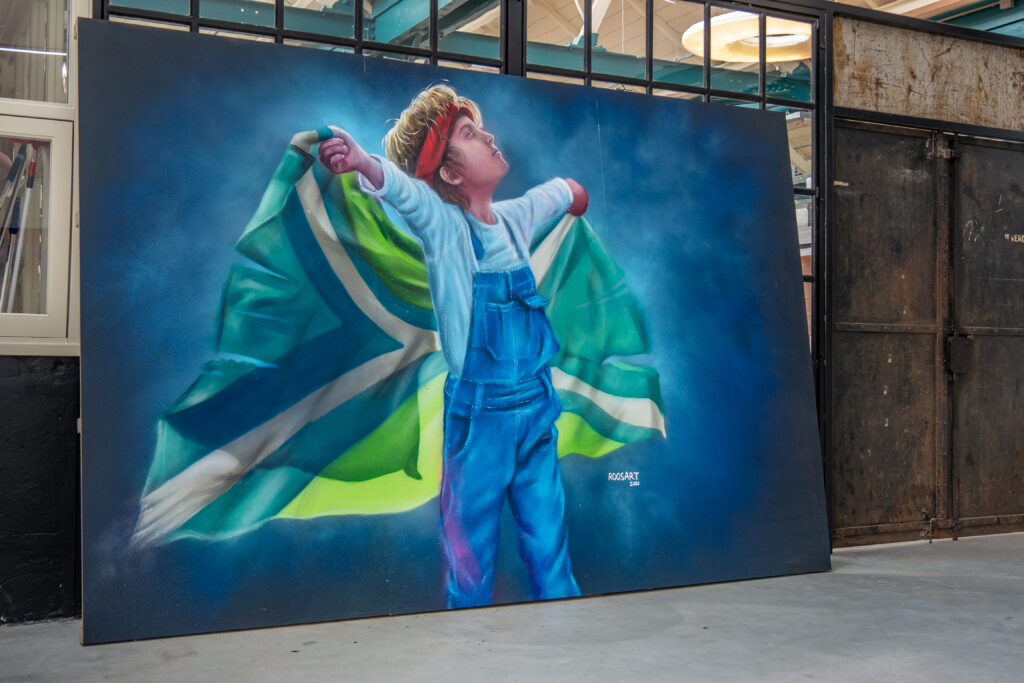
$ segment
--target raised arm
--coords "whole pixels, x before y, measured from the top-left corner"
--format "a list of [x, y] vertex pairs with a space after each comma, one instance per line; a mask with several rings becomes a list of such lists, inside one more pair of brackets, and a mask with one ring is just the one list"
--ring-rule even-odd
[[332, 173], [357, 172], [361, 175], [360, 184], [367, 193], [390, 204], [404, 219], [414, 234], [421, 239], [427, 250], [442, 248], [442, 244], [453, 239], [453, 230], [444, 230], [444, 226], [459, 218], [461, 214], [456, 207], [444, 203], [432, 188], [424, 182], [410, 177], [388, 160], [367, 154], [345, 130], [331, 126], [335, 136], [321, 143], [319, 153], [321, 163]]
[[369, 155], [365, 151], [352, 137], [347, 131], [335, 126], [329, 126], [335, 136], [321, 143], [319, 150], [319, 157], [322, 164], [333, 173], [338, 174], [355, 171], [361, 174], [377, 191], [382, 187], [384, 180], [384, 175], [379, 162]]
[[586, 190], [578, 183], [571, 179], [555, 178], [533, 188], [517, 199], [503, 201], [496, 205], [506, 217], [510, 227], [523, 245], [529, 245], [536, 229], [568, 213], [575, 216], [580, 216], [586, 211], [588, 200]]

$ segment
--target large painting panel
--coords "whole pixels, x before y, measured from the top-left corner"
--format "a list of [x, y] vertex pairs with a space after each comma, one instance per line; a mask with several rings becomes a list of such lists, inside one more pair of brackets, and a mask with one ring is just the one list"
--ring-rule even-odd
[[81, 30], [81, 151], [84, 614], [86, 643], [675, 586], [828, 569], [828, 543], [784, 123], [782, 115], [288, 47], [84, 21]]

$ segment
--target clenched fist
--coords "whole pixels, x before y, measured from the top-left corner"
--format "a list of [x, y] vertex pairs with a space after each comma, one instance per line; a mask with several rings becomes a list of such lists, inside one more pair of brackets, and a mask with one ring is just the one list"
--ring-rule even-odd
[[383, 183], [383, 173], [379, 163], [367, 154], [348, 132], [336, 126], [329, 126], [335, 136], [322, 142], [319, 147], [319, 158], [324, 167], [334, 174], [340, 174], [354, 171], [362, 174], [374, 187], [379, 189]]

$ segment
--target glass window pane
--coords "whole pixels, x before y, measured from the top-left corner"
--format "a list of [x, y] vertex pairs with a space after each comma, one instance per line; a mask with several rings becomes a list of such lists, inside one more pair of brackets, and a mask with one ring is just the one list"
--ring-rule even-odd
[[814, 187], [813, 169], [814, 149], [813, 124], [812, 111], [805, 109], [778, 107], [768, 107], [774, 111], [781, 111], [785, 113], [787, 128], [790, 159], [794, 187], [809, 188]]
[[656, 96], [669, 97], [683, 99], [701, 100], [704, 96], [702, 94], [676, 91], [667, 89], [660, 89], [656, 88], [652, 90], [652, 94]]
[[347, 53], [353, 53], [354, 49], [350, 47], [340, 46], [324, 43], [288, 39], [284, 39], [283, 44], [287, 45], [332, 51]]
[[[340, 37], [354, 37], [354, 0], [285, 0], [284, 15], [284, 28], [303, 32]], [[365, 6], [370, 6], [368, 0]]]
[[500, 73], [500, 68], [492, 66], [445, 60], [439, 60], [437, 65], [447, 67], [464, 69], [489, 73]]
[[363, 38], [378, 42], [422, 48], [428, 48], [430, 43], [429, 10], [429, 2], [412, 3], [407, 0], [364, 0]]
[[698, 54], [683, 47], [682, 36], [690, 27], [703, 22], [703, 4], [681, 1], [672, 3], [668, 2], [655, 2], [653, 44], [653, 79], [658, 81], [703, 88], [703, 47]]
[[386, 51], [372, 51], [368, 50], [363, 52], [364, 56], [374, 57], [419, 64], [429, 64], [429, 59], [425, 57]]
[[122, 7], [163, 12], [176, 14], [187, 15], [190, 10], [190, 0], [111, 0], [110, 4], [111, 8]]
[[[711, 88], [716, 89], [753, 94], [759, 94], [759, 40], [760, 34], [758, 13], [735, 11], [717, 7], [711, 7]], [[698, 36], [703, 40], [703, 32]], [[690, 40], [695, 42], [695, 34]]]
[[638, 78], [645, 78], [646, 37], [646, 3], [641, 0], [595, 0], [592, 5], [592, 25], [594, 49], [592, 53], [592, 72]]
[[582, 4], [557, 3], [552, 0], [527, 0], [527, 51], [526, 56], [528, 63], [570, 69], [583, 70], [583, 18], [581, 12]]
[[593, 80], [592, 82], [592, 86], [625, 92], [629, 92], [646, 94], [646, 88], [642, 86]]
[[203, 34], [259, 42], [273, 42], [273, 37], [261, 35], [251, 33], [202, 28], [199, 32]]
[[113, 16], [108, 20], [114, 23], [120, 23], [157, 28], [164, 30], [173, 30], [187, 32], [191, 30], [188, 24], [144, 20], [132, 18]]
[[804, 295], [808, 338], [809, 344], [813, 349], [813, 299], [814, 283], [808, 282], [804, 282]]
[[766, 93], [768, 97], [777, 97], [811, 102], [812, 98], [813, 55], [812, 46], [812, 23], [768, 16], [766, 20]]
[[711, 97], [709, 102], [747, 108], [751, 108], [756, 109], [760, 108], [760, 104], [755, 101], [751, 101], [722, 97]]
[[578, 85], [584, 85], [584, 80], [581, 78], [577, 78], [533, 72], [528, 72], [526, 77], [534, 79]]
[[812, 253], [813, 225], [813, 198], [809, 196], [796, 195], [794, 199], [799, 246], [802, 258], [806, 256], [808, 260], [804, 275], [811, 275], [809, 261]]
[[199, 9], [201, 18], [232, 22], [257, 26], [273, 27], [275, 18], [274, 0], [200, 0]]
[[496, 59], [500, 58], [500, 42], [501, 20], [500, 0], [491, 0], [481, 3], [467, 3], [447, 12], [456, 2], [439, 8], [439, 50], [446, 52]]
[[68, 39], [66, 25], [67, 0], [22, 0], [18, 2], [0, 3], [5, 9], [5, 18], [0, 27], [0, 97], [49, 102], [66, 103], [68, 94]]
[[[810, 244], [810, 229], [802, 227], [801, 220], [810, 221], [811, 207], [810, 197], [796, 197], [797, 219], [801, 245], [801, 260], [802, 274], [805, 278], [813, 275], [813, 256]], [[814, 282], [804, 281], [804, 299], [809, 343], [813, 344], [813, 306]], [[805, 246], [805, 231], [807, 235]], [[804, 218], [800, 217], [802, 211]]]
[[0, 137], [0, 176], [3, 180], [0, 195], [0, 262], [2, 266], [2, 279], [0, 283], [0, 312], [45, 314], [48, 240], [49, 148], [49, 141], [5, 137]]

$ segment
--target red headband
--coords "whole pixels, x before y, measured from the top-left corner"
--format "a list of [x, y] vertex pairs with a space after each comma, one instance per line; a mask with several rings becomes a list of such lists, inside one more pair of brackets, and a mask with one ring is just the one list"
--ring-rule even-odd
[[418, 158], [415, 171], [415, 177], [430, 183], [434, 173], [441, 164], [447, 147], [452, 125], [459, 116], [466, 115], [475, 120], [473, 113], [469, 108], [450, 103], [442, 114], [435, 119], [429, 129]]

